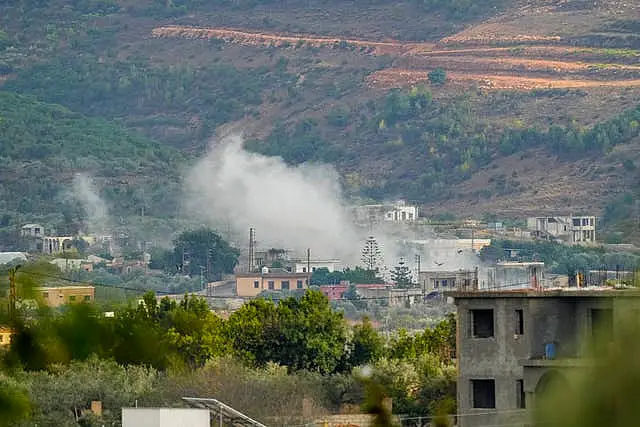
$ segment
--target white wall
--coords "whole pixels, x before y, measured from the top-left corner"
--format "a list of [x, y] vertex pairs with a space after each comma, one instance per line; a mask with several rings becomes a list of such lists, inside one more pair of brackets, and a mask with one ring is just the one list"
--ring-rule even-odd
[[122, 408], [122, 427], [210, 427], [210, 414], [209, 410], [203, 409], [177, 408]]

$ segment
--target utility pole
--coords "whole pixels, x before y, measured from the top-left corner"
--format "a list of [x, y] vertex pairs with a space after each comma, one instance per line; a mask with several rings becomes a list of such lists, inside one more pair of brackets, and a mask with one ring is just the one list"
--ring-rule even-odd
[[[417, 270], [417, 281], [419, 285], [421, 282], [420, 276], [421, 262], [421, 255], [416, 253], [415, 258]], [[426, 287], [424, 283], [422, 285], [422, 297], [423, 301], [421, 302], [425, 303], [426, 301]]]
[[16, 280], [16, 274], [18, 269], [22, 266], [18, 265], [9, 269], [10, 294], [10, 302], [9, 307], [10, 313], [10, 322], [11, 326], [15, 326], [17, 322], [17, 316], [16, 305], [17, 301]]
[[250, 227], [249, 232], [249, 253], [248, 268], [249, 272], [253, 272], [255, 268], [255, 258], [254, 260], [255, 254], [255, 229]]

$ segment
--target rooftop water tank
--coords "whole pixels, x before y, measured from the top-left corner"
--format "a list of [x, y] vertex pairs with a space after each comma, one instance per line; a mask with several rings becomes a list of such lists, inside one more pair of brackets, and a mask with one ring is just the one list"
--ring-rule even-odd
[[556, 358], [556, 344], [554, 343], [548, 343], [546, 344], [545, 345], [545, 359], [552, 360]]
[[266, 267], [262, 267], [262, 274], [268, 274], [269, 272], [269, 268], [265, 266]]

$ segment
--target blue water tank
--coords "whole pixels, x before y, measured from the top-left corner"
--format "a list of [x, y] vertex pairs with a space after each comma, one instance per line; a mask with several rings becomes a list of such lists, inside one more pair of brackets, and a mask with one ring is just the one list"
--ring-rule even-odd
[[554, 343], [549, 343], [545, 344], [545, 358], [551, 360], [555, 359], [556, 355], [556, 344]]

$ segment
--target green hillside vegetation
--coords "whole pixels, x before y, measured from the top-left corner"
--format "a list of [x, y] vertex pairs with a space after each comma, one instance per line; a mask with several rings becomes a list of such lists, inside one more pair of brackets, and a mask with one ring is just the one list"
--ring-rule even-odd
[[[292, 164], [314, 161], [335, 163], [343, 171], [352, 172], [352, 191], [377, 199], [383, 199], [390, 196], [405, 197], [421, 202], [432, 202], [450, 197], [450, 185], [466, 180], [496, 157], [522, 152], [540, 146], [556, 156], [577, 158], [608, 153], [614, 146], [629, 142], [640, 135], [640, 106], [625, 111], [611, 119], [588, 128], [553, 126], [547, 129], [538, 127], [503, 128], [480, 119], [474, 111], [473, 93], [468, 93], [450, 101], [441, 99], [435, 100], [427, 88], [418, 86], [408, 91], [395, 90], [381, 100], [355, 106], [350, 109], [340, 108], [330, 111], [322, 121], [306, 119], [290, 126], [278, 124], [264, 142], [248, 141], [247, 148], [269, 155], [277, 155]], [[365, 157], [383, 161], [386, 166], [380, 180], [365, 179], [371, 172], [364, 169], [360, 160]], [[518, 187], [503, 189], [503, 193], [518, 191]], [[349, 151], [345, 148], [344, 141], [349, 141]]]
[[[104, 198], [120, 212], [133, 214], [144, 204], [150, 215], [164, 216], [170, 211], [168, 207], [176, 205], [176, 190], [179, 183], [179, 170], [186, 158], [180, 153], [125, 130], [119, 126], [96, 118], [88, 118], [58, 105], [41, 103], [33, 98], [0, 91], [0, 156], [3, 160], [0, 170], [3, 184], [0, 188], [1, 209], [4, 213], [2, 227], [8, 226], [12, 217], [18, 214], [36, 218], [46, 218], [61, 229], [72, 227], [77, 219], [78, 207], [76, 202], [65, 199], [65, 190], [70, 192], [72, 180], [75, 172], [85, 172], [96, 177], [97, 181], [104, 185]], [[144, 194], [144, 200], [140, 199], [142, 190]]]
[[[640, 133], [637, 88], [579, 89], [498, 90], [461, 86], [455, 77], [455, 62], [479, 61], [461, 72], [492, 73], [506, 55], [505, 68], [539, 56], [542, 61], [600, 61], [608, 67], [595, 67], [576, 76], [587, 79], [634, 78], [634, 70], [616, 68], [614, 63], [626, 64], [633, 50], [620, 40], [635, 30], [632, 18], [617, 21], [602, 17], [609, 6], [570, 1], [557, 10], [570, 22], [576, 12], [587, 25], [572, 35], [538, 16], [527, 22], [529, 11], [521, 1], [417, 0], [394, 2], [387, 0], [343, 2], [328, 0], [315, 6], [297, 0], [285, 4], [275, 0], [173, 0], [10, 0], [0, 4], [0, 82], [3, 90], [67, 108], [94, 129], [85, 133], [92, 147], [89, 151], [64, 114], [65, 120], [52, 119], [36, 132], [12, 132], [2, 155], [10, 158], [1, 175], [12, 174], [3, 194], [1, 228], [15, 221], [16, 215], [42, 217], [64, 230], [82, 217], [82, 212], [59, 203], [61, 183], [69, 181], [72, 170], [98, 174], [98, 185], [122, 218], [144, 210], [147, 216], [175, 216], [179, 153], [164, 154], [129, 142], [153, 140], [199, 156], [220, 126], [232, 124], [245, 131], [249, 150], [283, 157], [288, 163], [327, 162], [337, 166], [349, 196], [379, 200], [400, 197], [433, 207], [446, 200], [464, 207], [479, 201], [488, 204], [536, 191], [535, 175], [525, 182], [499, 163], [504, 159], [552, 156], [569, 165], [588, 159], [595, 164], [590, 181], [616, 179], [593, 206], [600, 211], [608, 198], [620, 192], [612, 187], [636, 185], [607, 170], [617, 167], [611, 153], [633, 142]], [[449, 56], [442, 68], [420, 47], [411, 55], [373, 53], [344, 41], [329, 48], [301, 44], [266, 45], [216, 39], [151, 38], [154, 27], [178, 25], [245, 30], [279, 34], [300, 33], [344, 39], [435, 41], [468, 29], [451, 43], [442, 40], [435, 50], [460, 44], [488, 46], [505, 43], [509, 50], [486, 58], [482, 52]], [[378, 70], [420, 67], [431, 78], [432, 86], [395, 90], [371, 87], [369, 77]], [[521, 72], [528, 77], [566, 78], [572, 74], [553, 71], [553, 64]], [[521, 22], [524, 33], [543, 38], [520, 41], [493, 40], [504, 25], [506, 39]], [[557, 33], [577, 46], [555, 56], [555, 41], [543, 41]], [[552, 195], [551, 209], [566, 207], [561, 193]], [[603, 50], [597, 31], [615, 31]], [[474, 25], [500, 15], [499, 20], [474, 32]], [[14, 156], [28, 156], [30, 167], [24, 167]], [[530, 172], [543, 178], [543, 167]], [[114, 139], [129, 141], [109, 147]], [[70, 149], [63, 154], [58, 147], [63, 145]]]
[[[246, 108], [262, 104], [262, 91], [267, 87], [274, 88], [279, 81], [287, 82], [291, 78], [281, 70], [267, 68], [240, 70], [228, 65], [217, 64], [198, 67], [188, 65], [152, 66], [147, 59], [134, 59], [125, 61], [109, 58], [102, 60], [92, 54], [80, 57], [58, 58], [51, 62], [35, 66], [18, 74], [17, 78], [7, 82], [3, 89], [33, 95], [41, 100], [62, 105], [87, 115], [119, 120], [126, 126], [137, 128], [148, 136], [158, 136], [167, 142], [189, 148], [196, 141], [204, 141], [212, 135], [218, 125], [240, 118], [251, 112]], [[154, 129], [180, 129], [162, 136]]]

